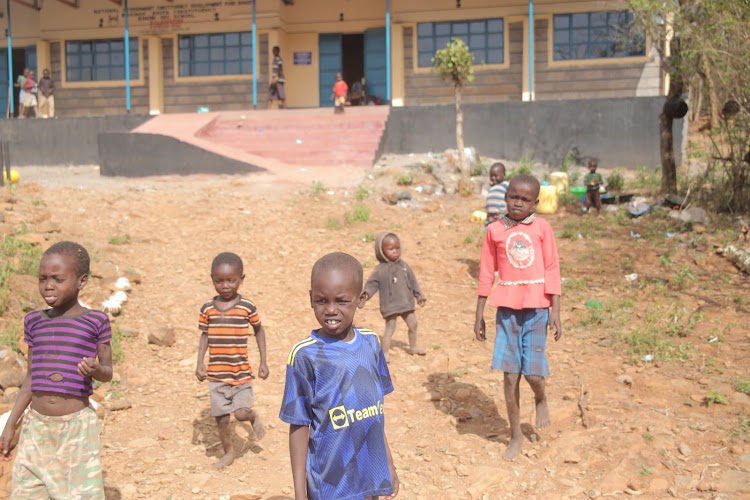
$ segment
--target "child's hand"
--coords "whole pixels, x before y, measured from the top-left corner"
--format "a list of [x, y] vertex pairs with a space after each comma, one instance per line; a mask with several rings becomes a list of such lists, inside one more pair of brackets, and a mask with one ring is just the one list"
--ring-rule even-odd
[[474, 329], [475, 337], [479, 341], [485, 341], [486, 339], [485, 328], [486, 330], [486, 324], [484, 318], [479, 318], [475, 323]]
[[198, 380], [202, 382], [203, 381], [207, 378], [207, 372], [205, 366], [203, 362], [199, 363], [196, 369], [196, 373], [195, 373]]
[[266, 364], [267, 363], [261, 363], [258, 370], [258, 375], [260, 378], [266, 380], [269, 375], [269, 370]]
[[0, 461], [11, 461], [11, 455], [10, 447], [15, 431], [15, 426], [6, 424], [6, 426], [0, 438], [1, 443], [0, 456]]
[[100, 367], [99, 361], [95, 358], [89, 357], [84, 357], [82, 361], [78, 365], [78, 372], [81, 376], [86, 377], [93, 377]]
[[562, 331], [559, 307], [552, 307], [550, 311], [549, 318], [549, 324], [550, 332], [554, 331], [554, 338], [557, 342], [562, 336]]
[[386, 500], [390, 500], [394, 498], [398, 495], [400, 487], [400, 482], [398, 476], [395, 472], [392, 475], [393, 490], [394, 490], [392, 494], [388, 496], [382, 497]]
[[422, 299], [418, 301], [419, 306], [423, 307], [425, 305], [426, 301], [426, 299]]

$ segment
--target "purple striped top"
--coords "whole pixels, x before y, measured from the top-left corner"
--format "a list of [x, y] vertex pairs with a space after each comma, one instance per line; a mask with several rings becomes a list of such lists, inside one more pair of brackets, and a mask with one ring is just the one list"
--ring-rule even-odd
[[[93, 391], [91, 377], [83, 377], [78, 372], [77, 365], [86, 357], [97, 357], [97, 345], [111, 342], [111, 328], [108, 316], [100, 311], [89, 310], [77, 316], [50, 318], [47, 311], [34, 311], [26, 316], [24, 322], [24, 340], [32, 348], [31, 365], [31, 390], [62, 393], [77, 396], [90, 396]], [[62, 375], [62, 380], [56, 382], [50, 378], [56, 374]]]

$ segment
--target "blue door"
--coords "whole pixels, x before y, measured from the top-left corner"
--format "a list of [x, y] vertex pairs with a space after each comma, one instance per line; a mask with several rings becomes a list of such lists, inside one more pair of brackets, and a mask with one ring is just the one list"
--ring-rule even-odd
[[8, 114], [8, 92], [9, 88], [8, 75], [8, 70], [7, 49], [0, 49], [0, 117], [7, 118]]
[[364, 36], [364, 59], [365, 75], [367, 87], [367, 95], [376, 96], [380, 98], [383, 104], [387, 104], [387, 89], [386, 44], [385, 29], [374, 29], [365, 31]]
[[43, 68], [37, 68], [37, 53], [36, 46], [30, 46], [25, 48], [25, 66], [31, 70], [35, 71], [36, 75], [36, 82], [42, 77], [42, 72]]
[[332, 92], [333, 86], [336, 81], [336, 73], [342, 71], [342, 36], [339, 32], [334, 34], [319, 34], [319, 92], [320, 98], [319, 105], [322, 107], [333, 107], [333, 103], [330, 99]]

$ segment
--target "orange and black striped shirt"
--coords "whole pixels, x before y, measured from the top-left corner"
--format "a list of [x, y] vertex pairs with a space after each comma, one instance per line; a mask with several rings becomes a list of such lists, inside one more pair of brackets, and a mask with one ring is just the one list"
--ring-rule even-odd
[[237, 385], [251, 382], [254, 377], [249, 363], [247, 345], [251, 325], [260, 325], [260, 320], [256, 307], [250, 300], [240, 297], [238, 302], [226, 310], [222, 310], [216, 307], [214, 300], [209, 301], [200, 308], [199, 327], [201, 333], [208, 333], [209, 360], [207, 367], [207, 378], [233, 385]]

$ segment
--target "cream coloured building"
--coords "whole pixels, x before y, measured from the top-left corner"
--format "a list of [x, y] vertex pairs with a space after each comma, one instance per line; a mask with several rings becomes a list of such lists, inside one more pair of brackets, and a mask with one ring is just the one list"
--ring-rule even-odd
[[[465, 89], [465, 102], [479, 102], [651, 96], [663, 94], [663, 76], [649, 40], [635, 32], [625, 1], [545, 0], [265, 0], [205, 0], [13, 0], [9, 2], [12, 47], [10, 75], [14, 81], [25, 65], [38, 71], [49, 67], [55, 80], [57, 116], [84, 116], [128, 113], [147, 114], [196, 111], [200, 108], [223, 110], [265, 107], [274, 46], [279, 46], [284, 63], [288, 107], [328, 106], [335, 73], [341, 70], [349, 85], [365, 76], [369, 95], [398, 107], [452, 103], [452, 89], [431, 71], [431, 56], [453, 36], [466, 40], [475, 56], [476, 80]], [[0, 42], [0, 107], [7, 109], [9, 75], [7, 37]], [[7, 5], [0, 6], [0, 25], [8, 25]], [[126, 85], [125, 55], [129, 56], [130, 86]], [[125, 51], [126, 5], [130, 51]]]

